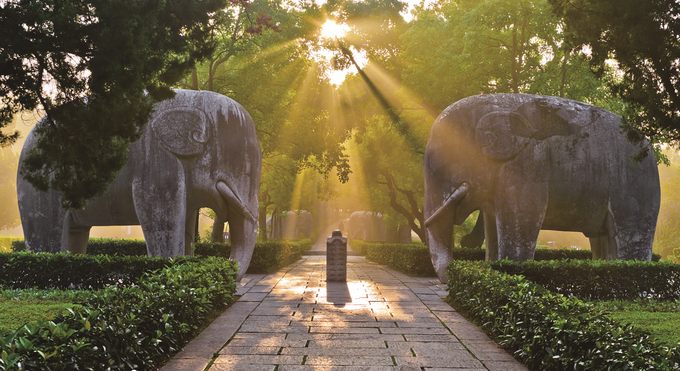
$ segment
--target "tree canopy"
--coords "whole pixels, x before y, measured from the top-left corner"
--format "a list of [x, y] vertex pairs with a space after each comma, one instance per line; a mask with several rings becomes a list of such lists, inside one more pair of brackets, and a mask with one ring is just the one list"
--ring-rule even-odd
[[[567, 44], [570, 48], [586, 56], [596, 73], [601, 76], [613, 59], [621, 77], [607, 81], [611, 91], [626, 104], [623, 126], [631, 142], [639, 142], [646, 137], [651, 138], [652, 143], [667, 142], [678, 142], [680, 138], [680, 76], [680, 4], [675, 0], [638, 1], [634, 0], [549, 0], [556, 13], [564, 18]], [[647, 151], [643, 149], [638, 157], [646, 156]]]
[[[0, 27], [3, 31], [3, 41], [0, 46], [0, 129], [6, 127], [16, 113], [41, 108], [45, 113], [44, 122], [34, 129], [38, 137], [36, 147], [29, 153], [22, 168], [22, 175], [38, 189], [46, 191], [48, 187], [62, 192], [62, 205], [69, 208], [82, 208], [90, 197], [103, 193], [127, 160], [126, 152], [131, 143], [138, 139], [151, 114], [153, 103], [174, 96], [169, 87], [191, 70], [195, 62], [213, 53], [214, 44], [211, 38], [214, 30], [214, 19], [225, 6], [226, 0], [162, 0], [140, 1], [118, 0], [61, 1], [47, 0], [12, 0], [0, 2]], [[0, 145], [9, 145], [17, 139], [17, 133], [0, 134]]]

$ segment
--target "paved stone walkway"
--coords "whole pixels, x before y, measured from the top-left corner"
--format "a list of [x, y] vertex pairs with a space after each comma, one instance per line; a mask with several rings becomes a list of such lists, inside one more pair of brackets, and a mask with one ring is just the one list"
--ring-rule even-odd
[[[325, 283], [325, 256], [305, 256], [301, 260], [270, 275], [246, 275], [237, 294], [244, 295], [182, 350], [162, 371], [293, 370], [527, 370], [524, 366], [500, 348], [481, 331], [466, 320], [441, 299], [447, 293], [436, 278], [413, 278], [384, 266], [367, 261], [364, 257], [348, 257], [348, 283]], [[217, 355], [210, 367], [206, 368], [215, 354]]]

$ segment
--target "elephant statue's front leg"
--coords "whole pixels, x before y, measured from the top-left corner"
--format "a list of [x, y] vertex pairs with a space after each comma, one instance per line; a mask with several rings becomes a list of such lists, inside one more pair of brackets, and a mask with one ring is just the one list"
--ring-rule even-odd
[[481, 212], [479, 213], [483, 213], [484, 231], [486, 251], [486, 261], [494, 261], [499, 260], [498, 234], [496, 221], [496, 217], [494, 213]]
[[[173, 170], [173, 166], [150, 166], [133, 180], [132, 193], [136, 213], [146, 241], [149, 256], [173, 257], [185, 255], [186, 250], [185, 241], [187, 191], [186, 190], [185, 175], [180, 165], [176, 164]], [[170, 162], [178, 160], [173, 158]]]
[[[509, 185], [499, 184], [496, 200], [496, 222], [498, 253], [497, 260], [507, 259], [518, 261], [523, 261], [533, 259], [537, 239], [545, 217], [548, 203], [548, 187], [546, 183], [534, 182], [524, 182], [519, 184]], [[487, 250], [491, 242], [487, 238]], [[492, 255], [492, 250], [488, 250], [488, 254]]]

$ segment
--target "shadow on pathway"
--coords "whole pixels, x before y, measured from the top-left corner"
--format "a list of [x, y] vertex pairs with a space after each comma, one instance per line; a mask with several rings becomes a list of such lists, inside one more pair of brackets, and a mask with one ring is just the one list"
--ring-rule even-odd
[[447, 293], [436, 278], [414, 278], [356, 256], [348, 257], [347, 283], [325, 282], [325, 256], [308, 256], [270, 275], [246, 275], [237, 294], [244, 295], [168, 363], [161, 371], [291, 370], [528, 370], [524, 366], [500, 348], [480, 330], [466, 320], [441, 299]]

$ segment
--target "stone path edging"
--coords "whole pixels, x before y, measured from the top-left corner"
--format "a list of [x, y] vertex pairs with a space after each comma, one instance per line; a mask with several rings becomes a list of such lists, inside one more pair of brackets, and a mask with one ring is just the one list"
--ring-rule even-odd
[[448, 294], [436, 278], [414, 278], [359, 257], [348, 257], [348, 283], [325, 282], [325, 256], [307, 256], [296, 262], [270, 275], [245, 275], [236, 294], [242, 297], [229, 308], [167, 364], [161, 371], [203, 371], [217, 354], [208, 371], [244, 370], [420, 370], [528, 370], [525, 366], [499, 347], [482, 332], [441, 299]]

